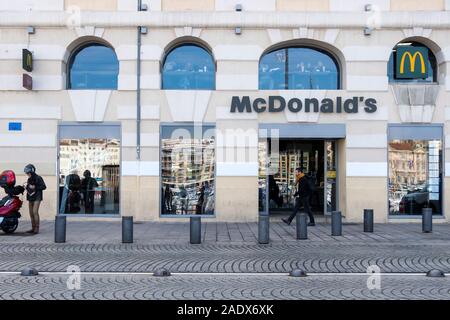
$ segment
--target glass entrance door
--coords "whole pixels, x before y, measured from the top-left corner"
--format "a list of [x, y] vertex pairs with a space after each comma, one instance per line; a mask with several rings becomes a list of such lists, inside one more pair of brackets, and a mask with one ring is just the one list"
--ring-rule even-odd
[[295, 203], [296, 180], [295, 173], [295, 168], [303, 168], [313, 189], [310, 199], [310, 205], [314, 214], [319, 215], [330, 214], [338, 208], [337, 198], [337, 165], [336, 142], [323, 140], [289, 139], [260, 139], [259, 144], [259, 177], [258, 181], [259, 199], [259, 214], [286, 214], [292, 210]]

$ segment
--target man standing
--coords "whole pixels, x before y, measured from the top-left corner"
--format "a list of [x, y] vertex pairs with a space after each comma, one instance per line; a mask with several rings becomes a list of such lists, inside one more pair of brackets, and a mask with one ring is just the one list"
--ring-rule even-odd
[[294, 195], [295, 199], [295, 204], [293, 212], [288, 219], [283, 218], [282, 221], [289, 225], [290, 225], [292, 221], [296, 216], [302, 205], [303, 205], [305, 211], [309, 217], [309, 221], [308, 226], [315, 226], [315, 220], [310, 208], [309, 201], [312, 191], [306, 176], [301, 168], [297, 168], [295, 171], [296, 177], [296, 184], [297, 190]]
[[31, 220], [32, 225], [32, 229], [26, 232], [28, 233], [37, 234], [39, 233], [40, 216], [39, 218], [39, 209], [41, 202], [43, 199], [43, 192], [46, 188], [44, 181], [41, 176], [37, 175], [35, 165], [29, 164], [24, 168], [24, 172], [28, 178], [27, 184], [26, 182], [27, 199], [29, 202], [29, 212]]

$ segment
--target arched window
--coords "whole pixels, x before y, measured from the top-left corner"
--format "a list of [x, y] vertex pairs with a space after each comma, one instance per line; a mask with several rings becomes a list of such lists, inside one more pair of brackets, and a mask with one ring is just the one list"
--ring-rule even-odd
[[116, 55], [113, 49], [105, 45], [94, 43], [96, 44], [89, 44], [81, 47], [75, 51], [70, 60], [69, 67], [69, 81], [68, 85], [69, 89], [117, 89], [119, 68], [119, 63]]
[[275, 50], [267, 53], [262, 56], [259, 66], [259, 90], [274, 90], [291, 89], [295, 90], [310, 89], [340, 89], [340, 73], [338, 64], [335, 58], [327, 52], [319, 49], [308, 47], [289, 47]]
[[215, 90], [215, 65], [214, 60], [210, 52], [199, 46], [194, 44], [184, 44], [173, 49], [166, 55], [163, 66], [162, 75], [162, 85], [163, 89], [196, 90]]
[[[437, 65], [435, 56], [431, 50], [426, 46], [418, 42], [410, 41], [405, 41], [398, 43], [393, 49], [388, 64], [388, 76], [389, 82], [430, 83], [437, 82]], [[416, 52], [420, 52], [421, 55], [415, 55]], [[405, 56], [406, 51], [410, 53], [410, 57], [407, 53]], [[421, 76], [420, 71], [425, 71]], [[426, 56], [422, 55], [425, 51]], [[396, 63], [400, 60], [400, 64]], [[404, 59], [401, 58], [405, 55]], [[403, 65], [402, 69], [399, 68]], [[403, 56], [399, 56], [400, 53]]]

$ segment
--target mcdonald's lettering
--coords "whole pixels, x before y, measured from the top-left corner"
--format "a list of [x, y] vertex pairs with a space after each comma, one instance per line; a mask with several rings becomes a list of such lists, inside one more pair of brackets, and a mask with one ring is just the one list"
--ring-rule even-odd
[[22, 63], [23, 69], [29, 72], [32, 72], [33, 68], [33, 57], [32, 52], [26, 49], [23, 49], [22, 52]]
[[398, 47], [396, 54], [396, 78], [405, 79], [416, 79], [420, 78], [423, 79], [428, 76], [428, 49], [423, 47], [405, 46], [407, 47]]

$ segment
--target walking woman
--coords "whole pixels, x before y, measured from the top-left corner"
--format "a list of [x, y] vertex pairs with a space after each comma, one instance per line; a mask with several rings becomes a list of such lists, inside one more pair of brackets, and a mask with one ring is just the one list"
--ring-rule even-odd
[[27, 198], [29, 202], [29, 212], [31, 220], [32, 228], [31, 230], [27, 231], [27, 233], [38, 234], [39, 232], [40, 217], [39, 216], [39, 209], [41, 202], [43, 199], [43, 192], [46, 188], [45, 183], [41, 176], [37, 175], [35, 166], [29, 163], [24, 169], [24, 173], [28, 176], [28, 180], [26, 184]]

